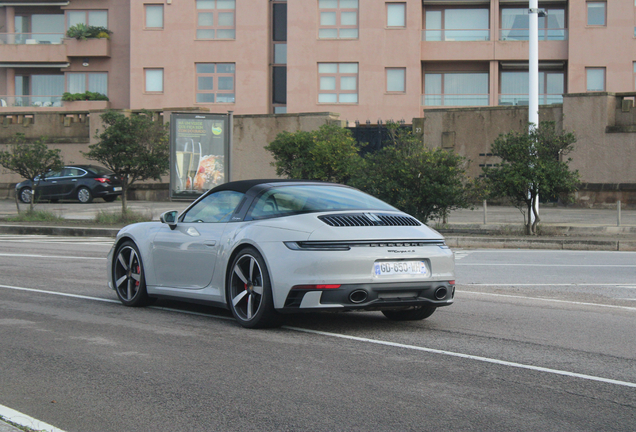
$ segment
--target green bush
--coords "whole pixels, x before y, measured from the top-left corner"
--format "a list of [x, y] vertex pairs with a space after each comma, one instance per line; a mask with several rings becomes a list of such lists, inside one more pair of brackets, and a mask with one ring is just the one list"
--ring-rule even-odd
[[62, 96], [62, 101], [81, 101], [85, 100], [90, 101], [98, 101], [100, 100], [105, 101], [109, 100], [107, 96], [97, 92], [87, 91], [83, 93], [74, 93], [64, 92]]
[[470, 207], [476, 197], [474, 184], [466, 175], [467, 160], [455, 153], [439, 149], [435, 150], [428, 149], [410, 133], [394, 123], [388, 123], [389, 137], [380, 151], [361, 156], [359, 147], [347, 129], [332, 125], [324, 125], [318, 131], [289, 133], [283, 132], [265, 148], [273, 154], [277, 175], [290, 178], [329, 181], [351, 185], [375, 196], [425, 222], [432, 218], [445, 217], [451, 209]]
[[94, 38], [110, 38], [110, 34], [113, 32], [104, 27], [98, 26], [88, 26], [82, 23], [80, 23], [70, 27], [67, 31], [66, 36], [70, 38], [74, 38], [80, 40], [84, 40]]

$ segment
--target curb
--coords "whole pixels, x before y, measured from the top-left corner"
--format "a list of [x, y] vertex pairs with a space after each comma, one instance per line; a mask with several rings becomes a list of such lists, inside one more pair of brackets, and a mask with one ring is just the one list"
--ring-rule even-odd
[[[455, 236], [451, 235], [444, 235], [448, 246], [455, 248], [522, 249], [578, 250], [611, 251], [636, 251], [636, 240], [590, 239], [562, 238], [549, 237], [539, 238], [507, 237], [479, 237], [485, 233], [481, 231], [472, 236], [468, 235]], [[46, 226], [6, 225], [0, 225], [0, 234], [29, 235], [50, 235], [86, 237], [108, 237], [115, 238], [120, 228], [70, 227]]]
[[586, 239], [582, 239], [534, 238], [530, 239], [516, 238], [505, 238], [501, 237], [495, 238], [474, 237], [462, 236], [445, 236], [446, 242], [449, 247], [462, 248], [517, 249], [539, 249], [562, 250], [614, 251], [636, 251], [636, 240], [608, 240], [600, 239], [596, 240]]

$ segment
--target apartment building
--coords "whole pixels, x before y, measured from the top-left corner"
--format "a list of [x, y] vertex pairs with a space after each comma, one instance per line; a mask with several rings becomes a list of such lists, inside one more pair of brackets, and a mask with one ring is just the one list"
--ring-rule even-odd
[[[205, 107], [213, 112], [233, 111], [237, 114], [335, 112], [348, 121], [407, 120], [424, 116], [428, 108], [477, 106], [520, 105], [528, 104], [528, 1], [512, 0], [49, 0], [0, 0], [0, 110], [28, 109], [33, 110], [69, 109], [60, 99], [63, 92], [79, 93], [88, 90], [107, 94], [111, 108]], [[539, 2], [540, 104], [562, 103], [564, 93], [636, 91], [636, 0], [553, 0]], [[110, 39], [80, 41], [64, 37], [66, 30], [79, 22], [111, 29]]]

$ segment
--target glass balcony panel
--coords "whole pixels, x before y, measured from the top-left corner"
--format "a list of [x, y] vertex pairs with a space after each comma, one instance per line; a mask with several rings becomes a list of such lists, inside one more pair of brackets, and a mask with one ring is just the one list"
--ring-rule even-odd
[[0, 106], [3, 107], [62, 107], [62, 96], [40, 95], [34, 95], [10, 96], [0, 95]]
[[489, 30], [467, 29], [462, 29], [452, 30], [444, 30], [444, 41], [487, 41], [490, 39], [489, 34]]
[[[529, 103], [529, 98], [528, 94], [501, 94], [499, 97], [499, 105], [504, 106], [527, 106]], [[563, 103], [563, 96], [560, 94], [539, 94], [539, 104], [543, 105], [550, 104], [559, 104]]]
[[426, 106], [489, 106], [489, 94], [427, 94], [423, 96], [423, 105]]

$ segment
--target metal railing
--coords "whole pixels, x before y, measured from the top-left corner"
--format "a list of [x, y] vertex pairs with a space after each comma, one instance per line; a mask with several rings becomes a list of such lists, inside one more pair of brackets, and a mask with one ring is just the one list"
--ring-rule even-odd
[[0, 108], [11, 107], [62, 107], [62, 95], [40, 95], [6, 96], [0, 95]]
[[490, 41], [490, 29], [447, 29], [441, 30], [422, 30], [422, 41]]
[[63, 33], [0, 33], [0, 44], [16, 44], [20, 45], [25, 44], [25, 45], [38, 44], [61, 44], [65, 34]]
[[[505, 29], [501, 28], [499, 34], [499, 39], [503, 41], [509, 40], [510, 41], [529, 41], [529, 29], [522, 29], [518, 28], [510, 29]], [[568, 39], [568, 30], [564, 28], [558, 29], [539, 29], [539, 40], [544, 41], [563, 41]]]
[[[529, 103], [529, 94], [499, 94], [499, 106], [527, 106]], [[563, 103], [563, 94], [539, 94], [539, 105], [559, 104]]]
[[489, 94], [423, 94], [421, 100], [422, 106], [489, 106]]

